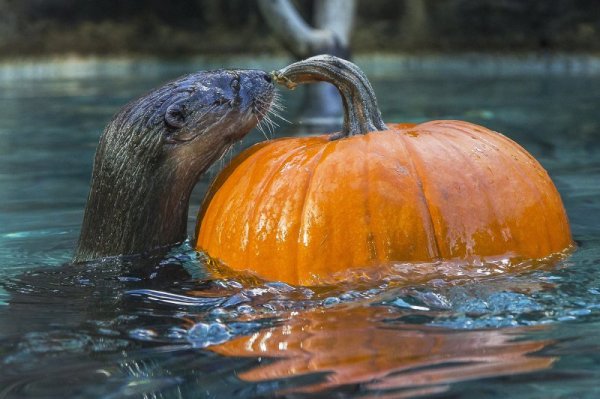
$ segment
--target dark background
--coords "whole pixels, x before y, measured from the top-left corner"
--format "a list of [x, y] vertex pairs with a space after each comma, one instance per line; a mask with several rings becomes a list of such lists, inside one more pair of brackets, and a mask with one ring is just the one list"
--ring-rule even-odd
[[[253, 0], [37, 0], [0, 0], [0, 57], [79, 54], [84, 55], [147, 55], [173, 57], [199, 54], [260, 53], [284, 52], [283, 48], [270, 31]], [[600, 50], [600, 1], [594, 0], [421, 0], [426, 17], [421, 19], [407, 5], [407, 0], [358, 0], [357, 17], [351, 43], [355, 52], [406, 52], [410, 53], [472, 51], [509, 52], [551, 51], [572, 52], [596, 52]], [[297, 6], [310, 21], [311, 1], [296, 1]]]

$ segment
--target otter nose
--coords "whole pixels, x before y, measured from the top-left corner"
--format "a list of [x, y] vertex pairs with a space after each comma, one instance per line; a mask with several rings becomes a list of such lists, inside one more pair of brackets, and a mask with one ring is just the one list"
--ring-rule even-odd
[[269, 74], [263, 71], [257, 70], [246, 70], [238, 72], [241, 82], [241, 88], [239, 93], [239, 97], [241, 100], [242, 107], [254, 104], [258, 101], [262, 102], [266, 101], [270, 102], [272, 96], [275, 89], [273, 80]]
[[264, 86], [265, 84], [269, 85], [273, 85], [273, 80], [271, 75], [268, 73], [263, 71], [255, 70], [253, 71], [249, 71], [249, 75], [248, 77], [252, 84], [259, 86]]
[[271, 91], [274, 87], [274, 83], [272, 78], [269, 73], [263, 71], [253, 70], [248, 70], [245, 75], [242, 75], [242, 78], [246, 83], [245, 87], [250, 93], [257, 94], [264, 91]]

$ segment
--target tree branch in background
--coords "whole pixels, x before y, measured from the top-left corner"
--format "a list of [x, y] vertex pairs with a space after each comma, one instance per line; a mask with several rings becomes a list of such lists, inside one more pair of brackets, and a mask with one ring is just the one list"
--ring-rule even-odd
[[267, 23], [284, 44], [287, 49], [298, 58], [304, 58], [314, 55], [326, 49], [348, 48], [350, 33], [354, 18], [355, 0], [317, 0], [315, 6], [315, 28], [311, 27], [300, 15], [292, 3], [288, 0], [259, 0], [258, 3], [261, 11]]
[[315, 6], [314, 22], [316, 27], [321, 30], [325, 30], [331, 32], [339, 47], [347, 49], [350, 47], [350, 37], [354, 22], [356, 4], [355, 0], [317, 0]]
[[315, 48], [332, 46], [335, 43], [332, 31], [320, 29], [315, 29], [309, 26], [299, 14], [294, 6], [287, 0], [259, 0], [258, 4], [263, 15], [267, 23], [289, 51], [297, 57], [301, 58], [309, 56]]
[[[310, 26], [298, 12], [290, 0], [258, 0], [259, 7], [264, 18], [267, 23], [287, 48], [296, 58], [301, 59], [320, 54], [330, 54], [346, 59], [350, 59], [350, 35], [352, 30], [356, 5], [355, 0], [315, 0], [313, 17], [315, 27]], [[303, 122], [313, 125], [327, 125], [341, 121], [342, 113], [341, 101], [336, 89], [330, 84], [319, 84], [307, 86], [305, 100], [302, 108], [303, 112], [300, 118]]]

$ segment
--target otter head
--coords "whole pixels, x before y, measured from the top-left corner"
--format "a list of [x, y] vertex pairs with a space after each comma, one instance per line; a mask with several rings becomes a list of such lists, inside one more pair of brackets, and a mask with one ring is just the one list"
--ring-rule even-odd
[[202, 173], [228, 150], [231, 145], [245, 136], [269, 110], [274, 91], [270, 76], [265, 72], [253, 70], [220, 70], [200, 72], [185, 76], [167, 84], [128, 104], [113, 118], [102, 135], [96, 154], [90, 192], [87, 203], [75, 261], [82, 261], [109, 256], [141, 253], [183, 242], [186, 236], [187, 217], [190, 193]]

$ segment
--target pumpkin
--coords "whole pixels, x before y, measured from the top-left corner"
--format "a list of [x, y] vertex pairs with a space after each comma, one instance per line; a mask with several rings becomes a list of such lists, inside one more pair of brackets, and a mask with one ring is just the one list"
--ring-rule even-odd
[[296, 284], [317, 284], [332, 275], [349, 269], [366, 268], [393, 262], [432, 262], [442, 260], [483, 261], [500, 257], [512, 259], [540, 259], [569, 248], [572, 242], [568, 220], [559, 194], [546, 171], [526, 150], [505, 136], [474, 124], [461, 121], [441, 120], [415, 124], [383, 124], [371, 84], [355, 64], [330, 56], [317, 56], [291, 65], [275, 73], [274, 78], [292, 88], [299, 83], [327, 81], [339, 88], [344, 106], [344, 124], [341, 132], [310, 137], [285, 138], [260, 143], [241, 153], [213, 182], [199, 213], [196, 246], [235, 270], [247, 270], [265, 278]]

